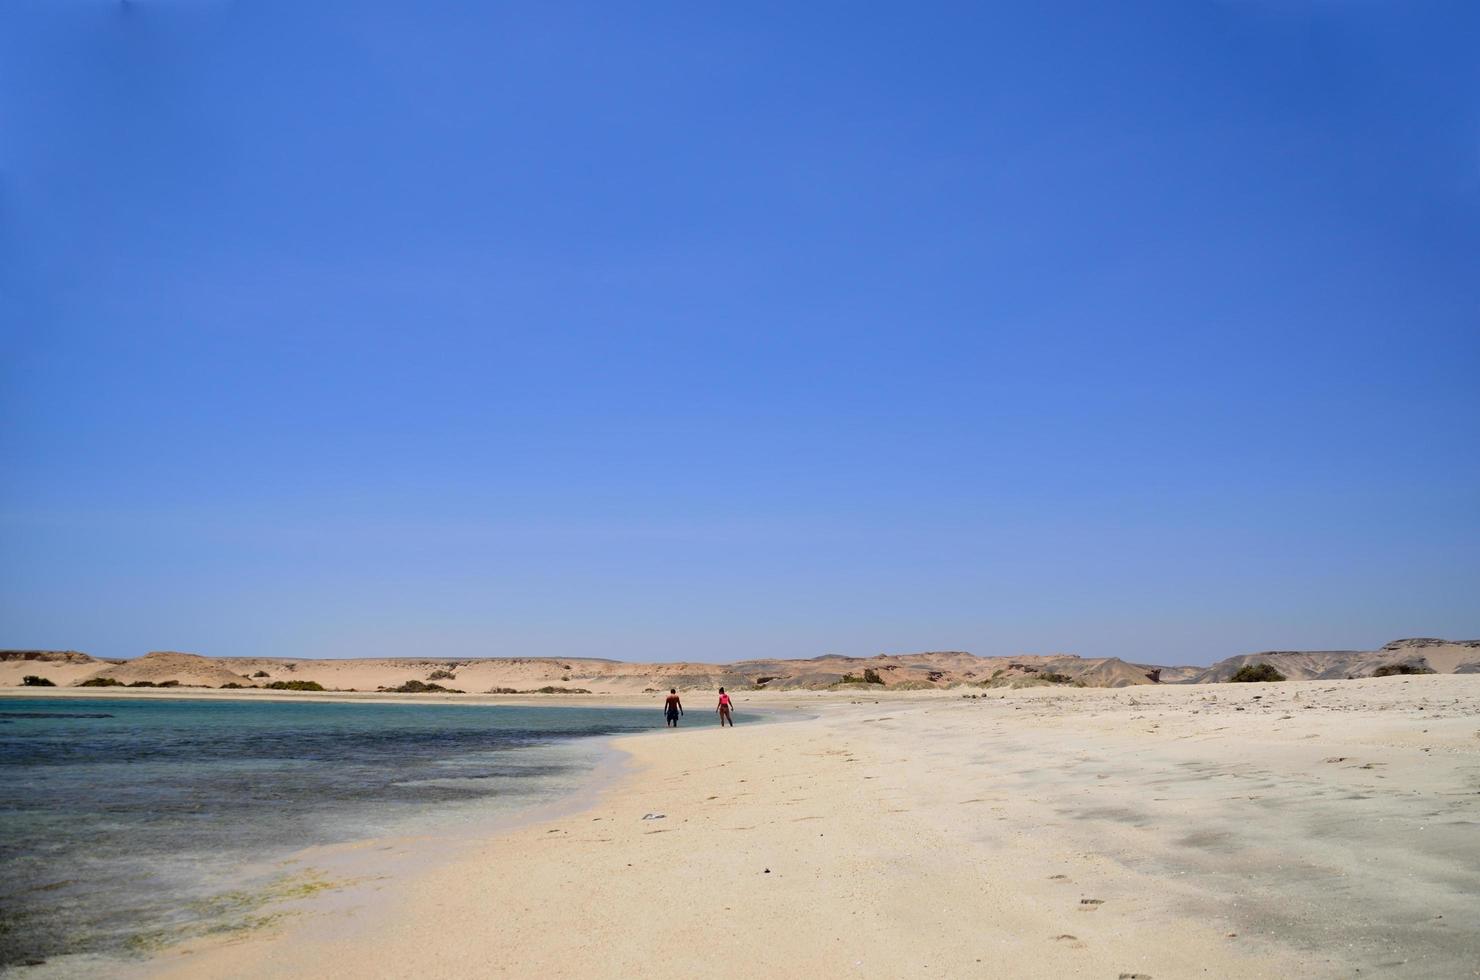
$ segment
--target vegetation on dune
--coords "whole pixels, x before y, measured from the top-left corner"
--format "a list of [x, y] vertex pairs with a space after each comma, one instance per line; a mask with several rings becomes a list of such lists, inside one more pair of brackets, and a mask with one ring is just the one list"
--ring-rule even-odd
[[965, 686], [989, 689], [1010, 689], [1015, 690], [1029, 688], [1053, 686], [1071, 686], [1077, 688], [1085, 688], [1090, 685], [1064, 674], [1049, 673], [1013, 674], [997, 676], [978, 682], [968, 682]]
[[94, 677], [83, 681], [76, 685], [79, 687], [107, 687], [124, 686], [123, 682], [115, 678], [109, 677]]
[[251, 676], [255, 678], [265, 678], [271, 676], [264, 670], [259, 670], [254, 673]]
[[290, 681], [277, 681], [264, 685], [265, 689], [278, 690], [309, 691], [323, 691], [327, 690], [318, 682], [303, 680], [294, 680]]
[[1382, 677], [1400, 675], [1419, 675], [1436, 674], [1435, 670], [1425, 665], [1419, 665], [1407, 663], [1385, 665], [1376, 669], [1372, 675], [1374, 677]]
[[883, 685], [884, 681], [876, 670], [869, 668], [865, 668], [861, 677], [850, 673], [845, 673], [838, 683], [842, 684], [857, 683]]
[[55, 687], [56, 685], [51, 680], [37, 675], [25, 675], [23, 678], [23, 686]]
[[434, 683], [428, 683], [416, 680], [410, 680], [396, 687], [379, 687], [380, 692], [393, 693], [466, 693], [460, 690], [448, 688]]
[[255, 689], [257, 685], [246, 685], [236, 682], [229, 682], [224, 684], [220, 685], [220, 689]]
[[1246, 665], [1241, 668], [1229, 678], [1229, 682], [1276, 682], [1285, 681], [1286, 677], [1277, 670], [1273, 665], [1266, 663], [1255, 665]]
[[[554, 686], [545, 686], [540, 688], [521, 690], [509, 687], [494, 687], [489, 689], [484, 693], [493, 694], [591, 694], [591, 690], [579, 688], [570, 688]], [[658, 689], [648, 688], [643, 693], [656, 693]]]
[[452, 671], [444, 669], [435, 669], [427, 677], [427, 681], [448, 680], [455, 679], [455, 675]]

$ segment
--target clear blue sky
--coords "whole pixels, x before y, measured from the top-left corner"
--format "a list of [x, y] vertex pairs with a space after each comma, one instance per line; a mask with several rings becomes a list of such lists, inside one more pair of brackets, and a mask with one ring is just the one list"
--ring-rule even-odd
[[955, 4], [300, 3], [11, 0], [0, 14], [0, 285], [3, 308], [0, 646], [75, 648], [117, 657], [165, 647], [221, 655], [551, 655], [673, 660], [963, 649], [985, 654], [1064, 651], [1187, 664], [1269, 647], [1367, 648], [1409, 634], [1480, 637], [1480, 3], [1309, 1]]

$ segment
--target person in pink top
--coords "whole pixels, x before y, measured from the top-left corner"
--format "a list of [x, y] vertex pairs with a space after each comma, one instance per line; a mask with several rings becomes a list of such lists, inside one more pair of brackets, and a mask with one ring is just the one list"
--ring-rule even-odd
[[719, 697], [717, 709], [720, 717], [721, 728], [727, 723], [733, 728], [733, 720], [731, 716], [731, 699], [722, 686], [719, 690]]

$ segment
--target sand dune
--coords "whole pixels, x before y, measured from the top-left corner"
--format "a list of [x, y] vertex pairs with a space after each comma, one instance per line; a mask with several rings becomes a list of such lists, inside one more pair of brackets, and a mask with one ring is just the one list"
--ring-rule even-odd
[[85, 653], [74, 651], [6, 650], [0, 652], [0, 686], [21, 686], [24, 677], [33, 675], [44, 677], [59, 686], [67, 686], [82, 681], [106, 668], [110, 662], [96, 659]]
[[330, 690], [372, 692], [416, 681], [470, 694], [494, 691], [531, 691], [551, 687], [612, 694], [636, 694], [669, 689], [712, 690], [720, 686], [737, 689], [818, 690], [869, 677], [891, 690], [934, 689], [965, 685], [1006, 686], [1069, 684], [1108, 688], [1173, 683], [1225, 682], [1243, 665], [1268, 663], [1290, 680], [1361, 678], [1398, 665], [1440, 673], [1480, 673], [1480, 641], [1410, 639], [1391, 642], [1377, 651], [1264, 652], [1232, 657], [1206, 668], [1134, 663], [1115, 658], [1084, 658], [1067, 654], [982, 657], [962, 652], [935, 652], [855, 658], [829, 655], [805, 660], [759, 659], [720, 664], [702, 662], [634, 663], [592, 658], [391, 658], [357, 659], [217, 658], [177, 652], [156, 652], [130, 660], [100, 660], [75, 651], [0, 651], [0, 686], [16, 686], [27, 673], [44, 677], [63, 687], [96, 678], [115, 680], [123, 684], [176, 682], [181, 686], [218, 688], [232, 683], [248, 687], [295, 681], [314, 682]]
[[1376, 671], [1385, 667], [1403, 666], [1441, 673], [1480, 673], [1480, 641], [1453, 641], [1422, 638], [1394, 641], [1375, 651], [1268, 652], [1238, 656], [1222, 661], [1188, 678], [1193, 684], [1225, 681], [1244, 665], [1271, 664], [1290, 680], [1309, 680], [1348, 679], [1373, 676]]
[[134, 660], [124, 661], [98, 671], [90, 677], [115, 679], [123, 683], [146, 681], [157, 683], [174, 680], [183, 685], [217, 687], [230, 683], [246, 684], [250, 682], [246, 677], [224, 666], [222, 662], [198, 655], [174, 652], [155, 652]]

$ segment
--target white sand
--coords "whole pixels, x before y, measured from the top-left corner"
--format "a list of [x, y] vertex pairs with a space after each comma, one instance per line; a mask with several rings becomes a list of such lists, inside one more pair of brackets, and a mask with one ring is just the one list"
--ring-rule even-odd
[[735, 974], [755, 976], [1353, 976], [1480, 976], [1480, 676], [1440, 676], [1357, 681], [1090, 690], [1036, 689], [971, 699], [932, 693], [867, 700], [811, 696], [819, 717], [782, 725], [658, 733], [621, 740], [637, 766], [584, 812], [530, 825], [463, 850], [423, 871], [383, 863], [389, 874], [307, 902], [273, 928], [166, 952], [145, 966], [148, 975], [191, 977], [669, 976]]

